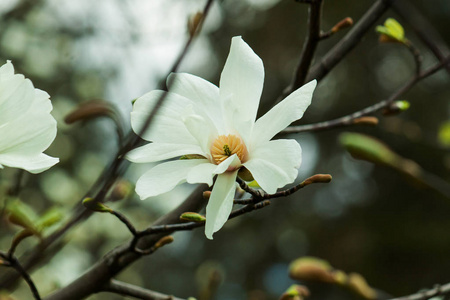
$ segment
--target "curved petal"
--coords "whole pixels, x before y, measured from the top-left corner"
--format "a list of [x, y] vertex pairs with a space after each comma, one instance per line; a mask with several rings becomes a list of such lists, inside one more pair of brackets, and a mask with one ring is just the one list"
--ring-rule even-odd
[[206, 209], [206, 215], [205, 234], [208, 239], [213, 239], [213, 234], [222, 228], [225, 223], [228, 219], [233, 206], [233, 202], [236, 186], [236, 182], [237, 170], [233, 172], [227, 172], [219, 175], [215, 183], [208, 203]]
[[147, 130], [141, 137], [146, 140], [155, 142], [181, 144], [197, 144], [197, 140], [187, 130], [182, 118], [186, 111], [192, 106], [192, 102], [188, 99], [173, 93], [169, 93], [162, 91], [154, 90], [142, 96], [135, 101], [131, 115], [131, 121], [134, 132], [141, 133], [142, 128], [158, 100], [166, 93], [166, 97], [157, 114]]
[[213, 173], [216, 174], [221, 174], [227, 171], [229, 168], [236, 169], [241, 166], [241, 162], [237, 155], [235, 154], [233, 154], [233, 155], [229, 157], [222, 162], [217, 166], [216, 167]]
[[157, 143], [151, 143], [132, 150], [127, 153], [126, 157], [129, 161], [137, 163], [146, 163], [159, 161], [168, 159], [184, 155], [195, 154], [204, 155], [204, 154], [200, 147], [196, 145]]
[[253, 123], [256, 117], [258, 107], [263, 87], [264, 77], [264, 71], [263, 62], [240, 36], [232, 38], [231, 48], [220, 79], [220, 97], [222, 101], [223, 110], [229, 110], [230, 107], [236, 111], [237, 115], [235, 119], [245, 122], [250, 120]]
[[34, 157], [49, 147], [56, 136], [56, 121], [49, 113], [45, 112], [37, 111], [21, 115], [11, 122], [4, 124], [0, 124], [0, 154], [10, 154], [15, 156], [20, 155]]
[[190, 170], [194, 167], [200, 164], [204, 164], [208, 160], [200, 159], [192, 159], [190, 160], [180, 160], [163, 163], [154, 167], [140, 177], [136, 184], [136, 192], [140, 197], [143, 200], [149, 197], [160, 195], [171, 190], [177, 185], [186, 181], [186, 178]]
[[205, 183], [209, 185], [210, 187], [213, 183], [213, 178], [216, 174], [213, 173], [217, 166], [214, 164], [207, 162], [205, 162], [194, 167], [190, 170], [187, 176], [187, 182], [191, 184], [200, 183]]
[[201, 78], [200, 77], [185, 73], [173, 73], [168, 76], [167, 83], [169, 92], [175, 93], [189, 99], [209, 117], [219, 132], [225, 131], [224, 130], [223, 118], [221, 110], [219, 94], [219, 88], [208, 81]]
[[38, 154], [33, 156], [28, 156], [9, 154], [0, 154], [0, 162], [4, 165], [10, 167], [20, 168], [28, 171], [31, 173], [36, 174], [44, 171], [48, 169], [60, 161], [58, 158], [51, 157], [42, 153]]
[[316, 80], [313, 80], [295, 91], [282, 101], [279, 103], [263, 116], [256, 121], [253, 128], [252, 139], [250, 146], [252, 148], [268, 141], [272, 138], [279, 132], [287, 127], [288, 125], [302, 117], [305, 111], [310, 104], [314, 90], [317, 84]]
[[214, 139], [218, 134], [216, 129], [210, 121], [199, 115], [191, 114], [183, 117], [183, 121], [187, 129], [190, 133], [197, 141], [197, 142], [205, 156], [210, 157], [210, 149]]
[[256, 180], [263, 190], [270, 194], [275, 193], [277, 189], [295, 181], [298, 174], [298, 168], [301, 166], [302, 154], [301, 148], [297, 141], [293, 140], [272, 140], [251, 152], [251, 156], [247, 162], [243, 164], [251, 173], [254, 179]]

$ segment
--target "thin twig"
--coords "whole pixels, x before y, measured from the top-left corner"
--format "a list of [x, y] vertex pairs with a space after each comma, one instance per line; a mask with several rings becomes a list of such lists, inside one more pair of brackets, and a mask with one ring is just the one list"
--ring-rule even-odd
[[[410, 25], [416, 34], [438, 59], [439, 61], [443, 61], [450, 54], [450, 50], [440, 35], [430, 23], [413, 4], [411, 1], [400, 0], [396, 0], [392, 5], [393, 10]], [[450, 72], [450, 66], [446, 66], [447, 71]]]
[[37, 300], [41, 300], [40, 294], [39, 293], [31, 277], [23, 267], [14, 255], [9, 255], [1, 251], [0, 252], [0, 257], [2, 257], [9, 264], [3, 264], [16, 270], [19, 275], [25, 280], [29, 287], [32, 293], [34, 298]]
[[133, 235], [134, 236], [136, 235], [137, 231], [134, 226], [131, 222], [126, 216], [121, 213], [117, 211], [113, 210], [112, 209], [111, 214], [117, 217], [120, 221], [126, 225], [129, 230]]
[[103, 286], [102, 291], [109, 292], [126, 296], [130, 296], [136, 298], [146, 300], [186, 300], [184, 299], [180, 298], [169, 295], [167, 295], [157, 292], [146, 289], [127, 283], [116, 280], [111, 280]]
[[[311, 69], [305, 81], [306, 82], [315, 79], [319, 81], [328, 74], [328, 72], [332, 70], [362, 39], [363, 35], [367, 32], [389, 7], [395, 0], [379, 0], [375, 2], [363, 16], [337, 44], [322, 58], [320, 62], [314, 65]], [[301, 86], [293, 86], [291, 91], [293, 91]]]
[[395, 92], [387, 99], [343, 117], [328, 121], [321, 122], [313, 124], [294, 126], [289, 127], [280, 132], [280, 134], [296, 133], [310, 131], [317, 131], [326, 130], [338, 127], [352, 125], [355, 119], [368, 115], [387, 107], [401, 95], [409, 90], [419, 81], [433, 74], [450, 63], [450, 56], [445, 59], [445, 60], [426, 70], [416, 75], [399, 89]]
[[417, 293], [407, 296], [390, 299], [391, 300], [424, 300], [429, 299], [436, 296], [445, 295], [450, 293], [450, 283], [446, 283], [448, 284], [441, 285], [437, 285], [433, 288], [425, 291], [421, 291]]
[[312, 61], [317, 45], [321, 38], [321, 34], [320, 25], [322, 5], [323, 1], [321, 0], [315, 0], [310, 2], [308, 23], [309, 27], [308, 30], [308, 34], [305, 40], [302, 50], [301, 56], [292, 81], [289, 87], [285, 91], [282, 96], [283, 98], [288, 95], [298, 87], [302, 86], [305, 82], [306, 77]]

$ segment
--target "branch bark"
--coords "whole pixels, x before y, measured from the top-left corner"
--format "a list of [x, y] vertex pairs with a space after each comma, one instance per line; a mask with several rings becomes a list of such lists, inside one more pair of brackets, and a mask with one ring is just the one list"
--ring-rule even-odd
[[[395, 0], [377, 0], [363, 16], [350, 30], [323, 58], [320, 62], [313, 66], [305, 81], [307, 82], [316, 78], [319, 81], [327, 75], [329, 71], [343, 59], [359, 42], [363, 36], [390, 6]], [[294, 90], [301, 86], [294, 86], [293, 89]]]

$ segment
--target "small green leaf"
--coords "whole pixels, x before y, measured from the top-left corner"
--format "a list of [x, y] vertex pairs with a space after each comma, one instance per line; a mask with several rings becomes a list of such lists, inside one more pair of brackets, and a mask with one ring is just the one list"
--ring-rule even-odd
[[443, 146], [450, 147], [450, 120], [441, 124], [441, 125], [438, 132], [438, 139], [439, 141]]
[[47, 228], [53, 225], [61, 220], [63, 216], [62, 212], [58, 209], [58, 208], [54, 207], [47, 211], [37, 220], [36, 225], [40, 230]]
[[205, 222], [206, 220], [206, 218], [204, 216], [194, 212], [184, 212], [180, 217], [181, 220], [189, 221], [194, 222]]
[[8, 214], [9, 212], [8, 220], [12, 223], [21, 227], [32, 230], [32, 231], [36, 231], [33, 221], [38, 217], [31, 207], [27, 205], [18, 199], [15, 200], [9, 203], [7, 208]]
[[404, 30], [402, 26], [399, 22], [392, 18], [388, 18], [385, 22], [383, 26], [380, 25], [376, 27], [376, 32], [380, 33], [383, 37], [382, 41], [385, 42], [391, 41], [392, 42], [406, 43], [408, 41], [405, 37]]

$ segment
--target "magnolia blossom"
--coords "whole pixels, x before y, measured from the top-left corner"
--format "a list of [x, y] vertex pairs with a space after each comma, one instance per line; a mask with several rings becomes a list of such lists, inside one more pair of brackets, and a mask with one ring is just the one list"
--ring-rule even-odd
[[[279, 188], [291, 183], [296, 179], [301, 162], [301, 146], [294, 140], [270, 140], [278, 133], [294, 121], [300, 119], [310, 103], [316, 84], [315, 79], [298, 89], [256, 121], [257, 111], [263, 87], [264, 70], [262, 61], [240, 37], [233, 37], [230, 52], [220, 78], [220, 88], [201, 78], [185, 73], [173, 73], [168, 78], [168, 91], [164, 102], [150, 128], [142, 135], [143, 139], [154, 142], [131, 151], [127, 156], [129, 160], [140, 163], [155, 162], [182, 156], [182, 159], [160, 163], [142, 175], [137, 182], [136, 191], [142, 199], [168, 192], [182, 182], [213, 184], [213, 178], [217, 175], [206, 210], [205, 234], [209, 238], [224, 225], [232, 209], [238, 171], [248, 171], [266, 193], [274, 193]], [[148, 93], [136, 100], [131, 114], [132, 126], [135, 132], [140, 132], [155, 103], [165, 92], [156, 90]]]
[[0, 169], [4, 166], [19, 168], [24, 169], [32, 173], [39, 173], [46, 170], [57, 163], [60, 159], [51, 157], [42, 153], [52, 142], [56, 135], [56, 122], [50, 113], [52, 106], [47, 93], [39, 89], [35, 89], [31, 81], [20, 74], [14, 74], [14, 68], [9, 60], [7, 63], [0, 67]]

